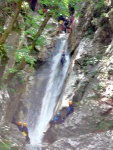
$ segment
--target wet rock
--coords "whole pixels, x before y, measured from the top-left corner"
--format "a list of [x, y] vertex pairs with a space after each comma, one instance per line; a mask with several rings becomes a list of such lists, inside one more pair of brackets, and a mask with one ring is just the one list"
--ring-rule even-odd
[[30, 76], [29, 79], [29, 81], [34, 80], [36, 78], [34, 76]]
[[15, 149], [19, 149], [24, 150], [25, 142], [25, 138], [15, 125], [11, 124], [10, 123], [7, 127], [7, 125], [0, 127], [0, 148], [2, 147], [3, 149], [1, 150], [5, 149], [6, 146], [7, 148], [7, 142], [9, 147], [10, 148]]
[[88, 78], [82, 79], [80, 83], [78, 84], [75, 94], [79, 101], [80, 100], [81, 100], [82, 97], [85, 89], [90, 79], [90, 77]]
[[113, 75], [113, 65], [112, 62], [108, 68], [108, 73], [109, 75]]
[[98, 18], [94, 18], [91, 22], [91, 24], [97, 28], [98, 28], [99, 23], [98, 25], [99, 18], [98, 20]]
[[100, 106], [100, 113], [104, 115], [105, 114], [110, 110], [112, 109], [112, 106], [111, 105], [103, 104]]
[[111, 9], [108, 14], [109, 18], [109, 21], [113, 32], [113, 25], [112, 27], [113, 23], [113, 9]]
[[102, 150], [107, 149], [112, 150], [113, 148], [112, 139], [113, 135], [113, 131], [106, 131], [108, 132], [98, 133], [92, 133], [84, 135], [79, 136], [75, 138], [74, 137], [66, 138], [62, 138], [55, 142], [45, 150], [61, 150], [63, 147], [63, 149], [76, 150], [74, 149], [79, 150], [92, 150], [99, 149], [97, 150], [104, 149]]

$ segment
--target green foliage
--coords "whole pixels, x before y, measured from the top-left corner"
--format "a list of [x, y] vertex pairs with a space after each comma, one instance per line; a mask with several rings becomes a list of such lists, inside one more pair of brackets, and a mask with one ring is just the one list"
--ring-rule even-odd
[[96, 57], [86, 57], [82, 65], [82, 68], [86, 74], [88, 70], [87, 69], [88, 64], [89, 65], [93, 65], [97, 63], [98, 61], [99, 63], [99, 59]]
[[81, 15], [81, 13], [79, 12], [77, 12], [76, 17], [80, 17]]
[[24, 48], [17, 50], [15, 55], [16, 59], [16, 62], [21, 62], [21, 61], [23, 58], [24, 57], [27, 63], [28, 63], [33, 67], [35, 59], [31, 56], [30, 56], [29, 52], [30, 54], [30, 48], [32, 47], [24, 47]]
[[92, 65], [96, 64], [99, 60], [95, 57], [86, 57], [83, 63], [83, 66]]
[[69, 0], [63, 0], [65, 7], [68, 8], [69, 2]]
[[26, 79], [24, 73], [21, 71], [20, 70], [17, 74], [17, 76], [21, 77], [20, 78], [20, 82], [23, 83]]
[[47, 23], [46, 28], [46, 29], [50, 29], [54, 27], [52, 25], [48, 25]]
[[100, 0], [96, 5], [96, 9], [99, 10], [101, 10], [104, 5], [104, 1], [106, 0]]
[[0, 150], [18, 150], [19, 149], [18, 146], [13, 146], [13, 143], [12, 143], [8, 141], [0, 141]]
[[97, 89], [98, 91], [102, 90], [104, 87], [99, 83], [98, 82]]
[[91, 99], [98, 99], [99, 98], [99, 94], [97, 93], [93, 95], [86, 98], [90, 100]]
[[0, 59], [5, 56], [4, 52], [6, 52], [5, 46], [4, 45], [0, 45]]
[[18, 71], [19, 70], [17, 70], [14, 68], [10, 68], [9, 71], [10, 73], [14, 73]]
[[36, 41], [36, 45], [38, 45], [42, 47], [43, 47], [44, 44], [46, 40], [44, 36], [40, 36]]
[[95, 94], [91, 96], [88, 97], [88, 99], [99, 99], [97, 98], [101, 97], [101, 93], [100, 95], [101, 91], [105, 88], [104, 87], [102, 84], [98, 83], [94, 88], [95, 92]]
[[3, 150], [11, 150], [11, 146], [8, 144], [0, 144], [0, 149]]
[[[3, 31], [3, 26], [0, 25], [0, 33], [4, 32]], [[1, 23], [1, 19], [0, 21]]]
[[26, 33], [29, 37], [33, 40], [36, 35], [36, 29], [35, 28], [31, 28], [27, 30]]
[[111, 98], [109, 99], [112, 99], [113, 101], [113, 95], [109, 97]]
[[[45, 5], [50, 9], [51, 13], [55, 15], [55, 18], [59, 16], [59, 14], [63, 14], [65, 16], [69, 15], [68, 14], [68, 10], [69, 0], [60, 0], [62, 1], [56, 0], [52, 0], [51, 2], [47, 0], [40, 0], [40, 4], [44, 5], [43, 4]], [[55, 8], [52, 8], [53, 7]]]
[[0, 90], [8, 89], [7, 88], [7, 84], [5, 84], [1, 83], [0, 86]]
[[113, 122], [112, 121], [102, 120], [96, 128], [96, 130], [104, 130], [105, 131], [110, 129], [113, 128]]
[[8, 91], [12, 93], [12, 94], [16, 94], [16, 90], [13, 88], [8, 88]]
[[5, 0], [9, 3], [11, 3], [13, 1], [11, 0]]

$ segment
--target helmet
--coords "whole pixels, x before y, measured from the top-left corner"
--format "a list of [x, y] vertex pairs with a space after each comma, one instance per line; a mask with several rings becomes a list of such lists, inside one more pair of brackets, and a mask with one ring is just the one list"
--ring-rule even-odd
[[59, 24], [63, 24], [63, 20], [61, 20], [60, 19]]
[[67, 103], [72, 104], [72, 101], [71, 100]]
[[57, 116], [60, 116], [60, 114], [61, 113], [57, 112]]
[[65, 52], [65, 50], [62, 50], [62, 52]]
[[22, 122], [19, 122], [16, 124], [21, 125], [22, 125]]
[[24, 122], [23, 126], [27, 126], [26, 122], [25, 124]]

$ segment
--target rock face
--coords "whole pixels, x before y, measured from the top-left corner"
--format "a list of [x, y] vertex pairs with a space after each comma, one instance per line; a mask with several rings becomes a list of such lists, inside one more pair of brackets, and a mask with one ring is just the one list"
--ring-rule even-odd
[[[34, 72], [33, 67], [32, 70], [29, 64], [27, 64], [23, 70], [17, 73], [18, 74], [12, 72], [12, 74], [10, 77], [8, 87], [7, 84], [1, 84], [0, 82], [0, 150], [5, 150], [5, 147], [10, 150], [14, 150], [18, 149], [23, 150], [25, 145], [25, 139], [22, 135], [18, 130], [17, 127], [11, 124], [13, 116], [16, 116], [16, 120], [19, 121], [25, 121], [26, 123], [26, 117], [28, 109], [28, 105], [29, 105], [27, 101], [23, 101], [22, 97], [25, 91], [29, 92], [27, 90], [26, 84], [28, 84], [34, 80], [34, 76], [30, 77]], [[32, 30], [32, 25], [26, 25], [23, 14], [21, 13], [18, 18], [17, 23], [18, 21], [17, 25], [15, 22], [14, 28], [11, 32], [7, 39], [6, 43], [9, 58], [7, 65], [2, 68], [1, 66], [0, 69], [0, 77], [4, 76], [4, 73], [6, 76], [7, 71], [9, 74], [9, 68], [11, 68], [10, 72], [11, 71], [12, 71], [16, 63], [18, 63], [15, 59], [15, 54], [19, 49], [23, 48], [23, 45], [27, 47], [30, 43], [30, 39], [32, 36], [30, 31]], [[34, 52], [33, 57], [39, 64], [43, 64], [50, 55], [52, 51], [52, 49], [55, 45], [55, 42], [57, 23], [54, 19], [51, 18], [48, 23], [47, 26], [48, 26], [44, 31], [42, 37], [43, 37], [44, 45], [43, 44], [39, 47], [37, 49], [38, 53]], [[1, 10], [1, 14], [0, 14], [3, 27], [6, 28], [11, 18], [10, 16], [9, 18], [10, 12], [7, 19], [6, 14], [5, 12], [4, 14], [2, 8]], [[34, 20], [37, 20], [37, 13], [32, 13], [30, 9], [25, 11], [27, 12], [27, 13], [33, 17], [34, 17]], [[5, 1], [0, 2], [0, 7], [4, 8], [7, 6], [5, 6], [7, 2], [5, 4]], [[41, 20], [35, 23], [39, 26], [41, 24]], [[36, 29], [36, 25], [35, 28], [35, 32], [37, 32]], [[19, 27], [22, 25], [23, 23], [23, 27]], [[37, 64], [35, 65], [37, 68]], [[1, 83], [1, 78], [0, 81]]]
[[[65, 87], [61, 96], [59, 104], [59, 108], [62, 113], [62, 108], [67, 106], [70, 99], [72, 99], [74, 107], [74, 112], [65, 119], [64, 123], [63, 123], [52, 128], [47, 131], [44, 138], [44, 142], [49, 146], [43, 146], [43, 150], [59, 150], [63, 149], [70, 150], [99, 150], [103, 149], [113, 150], [113, 131], [112, 133], [113, 125], [113, 79], [113, 63], [112, 65], [113, 57], [113, 47], [112, 34], [113, 36], [111, 24], [112, 19], [112, 11], [105, 6], [102, 7], [102, 11], [98, 11], [96, 8], [96, 1], [92, 1], [94, 2], [91, 4], [87, 2], [83, 3], [80, 10], [83, 16], [75, 19], [75, 26], [70, 36], [70, 50], [72, 55], [73, 53], [72, 59], [72, 63], [68, 73], [68, 76]], [[103, 12], [110, 15], [107, 19], [106, 16], [102, 17], [101, 15]], [[110, 30], [106, 30], [108, 26]]]
[[112, 137], [113, 139], [113, 132], [111, 131], [105, 131], [107, 132], [97, 134], [93, 133], [88, 134], [79, 136], [80, 137], [73, 138], [75, 137], [71, 138], [63, 138], [57, 141], [53, 144], [52, 143], [51, 147], [46, 149], [47, 150], [59, 150], [63, 149], [70, 150], [87, 150], [85, 149], [89, 150], [93, 150], [97, 149], [98, 150], [102, 149], [106, 149], [106, 148], [110, 150], [112, 150], [113, 148], [112, 139], [113, 141]]
[[[113, 105], [113, 42], [112, 38], [113, 34], [113, 28], [112, 24], [113, 20], [113, 13], [111, 8], [106, 6], [101, 6], [101, 11], [96, 8], [98, 0], [93, 0], [91, 1], [83, 2], [80, 8], [81, 17], [75, 18], [75, 24], [73, 30], [71, 34], [69, 43], [70, 51], [72, 58], [70, 67], [67, 75], [66, 82], [63, 92], [59, 100], [59, 108], [64, 116], [66, 111], [62, 112], [63, 108], [68, 106], [68, 100], [72, 99], [74, 107], [74, 112], [65, 119], [64, 123], [56, 126], [48, 130], [45, 134], [44, 141], [43, 150], [97, 150], [102, 150], [106, 149], [111, 150], [113, 149]], [[17, 117], [19, 113], [19, 115], [22, 120], [25, 120], [24, 115], [26, 115], [29, 107], [27, 100], [27, 98], [24, 102], [22, 98], [19, 102], [21, 96], [24, 91], [24, 87], [20, 83], [20, 89], [18, 93], [16, 88], [17, 96], [12, 96], [11, 92], [12, 86], [10, 86], [10, 92], [4, 91], [0, 91], [0, 144], [6, 144], [7, 141], [10, 142], [10, 148], [16, 145], [15, 149], [19, 149], [23, 150], [25, 143], [22, 141], [26, 140], [21, 135], [21, 134], [16, 127], [10, 124], [6, 127], [3, 122], [11, 122], [12, 116], [17, 108]], [[38, 60], [43, 61], [48, 57], [52, 47], [54, 46], [53, 36], [56, 34], [55, 31], [45, 29], [44, 35], [47, 39], [47, 43], [45, 43], [44, 48], [36, 47], [36, 48], [39, 53]], [[28, 79], [29, 69], [27, 65], [24, 71], [23, 71]], [[33, 76], [29, 78], [30, 87], [35, 80]], [[57, 27], [56, 22], [51, 21], [47, 24]], [[49, 32], [50, 37], [46, 36]], [[19, 35], [17, 33], [16, 37], [17, 39]], [[29, 92], [29, 88], [25, 91]], [[4, 111], [7, 109], [7, 112]], [[11, 35], [15, 34], [15, 32]], [[37, 56], [35, 56], [37, 60]]]

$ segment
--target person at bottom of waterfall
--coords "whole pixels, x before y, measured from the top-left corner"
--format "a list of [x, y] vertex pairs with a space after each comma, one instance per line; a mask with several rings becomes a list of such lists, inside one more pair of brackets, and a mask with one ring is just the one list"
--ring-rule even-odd
[[57, 113], [53, 120], [55, 125], [60, 124], [65, 121], [61, 118], [61, 116], [59, 112], [57, 112]]
[[73, 113], [74, 110], [71, 99], [69, 102], [69, 105], [67, 109], [66, 117], [72, 113]]
[[25, 124], [24, 122], [22, 130], [22, 134], [26, 137], [26, 142], [30, 143], [30, 140], [28, 130], [26, 122]]
[[12, 123], [16, 125], [18, 127], [19, 131], [23, 132], [22, 131], [22, 127], [23, 129], [22, 122], [18, 121], [20, 122], [16, 122], [16, 120], [14, 116], [12, 122]]

